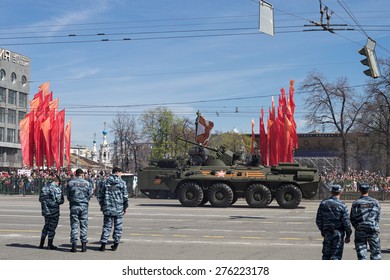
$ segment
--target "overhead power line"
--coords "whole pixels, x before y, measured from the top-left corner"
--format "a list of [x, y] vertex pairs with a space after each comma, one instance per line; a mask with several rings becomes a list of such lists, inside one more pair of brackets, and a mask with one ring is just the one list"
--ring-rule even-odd
[[[137, 38], [132, 37], [128, 37], [117, 39], [111, 39], [107, 38], [96, 40], [84, 40], [62, 41], [36, 42], [4, 43], [3, 42], [2, 46], [10, 46], [33, 45], [40, 45], [63, 44], [73, 44], [90, 43], [113, 42], [133, 41], [156, 40], [178, 39], [199, 38], [215, 37], [234, 36], [243, 36], [254, 35], [258, 36], [263, 34], [257, 31], [252, 32], [234, 33], [209, 34], [192, 35], [174, 36], [145, 37]], [[293, 30], [289, 31], [283, 31], [275, 32], [280, 34], [304, 32], [304, 30]], [[353, 29], [344, 29], [344, 31], [353, 31]], [[94, 36], [102, 36], [102, 34], [97, 34]], [[78, 37], [76, 36], [68, 36], [71, 37]]]
[[51, 28], [55, 27], [74, 26], [86, 26], [93, 25], [91, 26], [102, 25], [115, 24], [134, 23], [157, 22], [180, 21], [196, 20], [215, 19], [239, 18], [243, 18], [247, 19], [249, 17], [256, 17], [259, 15], [256, 14], [252, 15], [242, 15], [220, 16], [197, 17], [180, 18], [160, 19], [135, 20], [125, 21], [121, 21], [97, 22], [83, 23], [71, 24], [62, 24], [40, 25], [26, 26], [4, 27], [0, 27], [0, 31], [2, 29], [10, 30], [11, 29], [15, 29], [38, 28]]
[[[237, 27], [235, 28], [225, 28], [203, 29], [176, 30], [153, 31], [133, 32], [107, 33], [102, 32], [98, 33], [81, 34], [73, 33], [59, 35], [23, 36], [1, 37], [0, 36], [0, 40], [13, 40], [36, 39], [64, 38], [74, 37], [72, 38], [79, 37], [112, 36], [135, 35], [163, 34], [176, 33], [206, 32], [236, 31], [247, 30], [255, 30], [258, 28], [248, 27]], [[365, 25], [366, 27], [373, 28], [389, 28], [389, 29], [382, 29], [378, 31], [386, 30], [389, 31], [390, 25]], [[290, 26], [283, 26], [275, 27], [278, 29], [299, 28], [303, 27], [299, 25], [292, 25]], [[355, 29], [356, 25], [352, 26], [349, 24], [350, 28], [345, 29], [350, 31]], [[294, 31], [300, 31], [299, 29]], [[343, 26], [348, 26], [344, 24]]]
[[[108, 108], [124, 108], [145, 107], [149, 107], [173, 105], [183, 105], [194, 104], [207, 103], [227, 101], [235, 101], [240, 100], [257, 99], [268, 98], [279, 95], [279, 92], [274, 94], [269, 94], [250, 96], [246, 96], [226, 98], [211, 99], [207, 99], [188, 101], [167, 102], [149, 103], [130, 104], [114, 105], [101, 105], [87, 104], [67, 105], [66, 108], [77, 109], [85, 109]], [[356, 88], [366, 86], [363, 84], [359, 85], [350, 86], [349, 88]], [[310, 93], [303, 91], [297, 91], [294, 95], [301, 95], [299, 94]]]
[[352, 12], [344, 2], [343, 0], [337, 0], [337, 1], [342, 8], [347, 12], [350, 17], [355, 23], [359, 28], [366, 36], [367, 38], [369, 37], [365, 30], [364, 30], [355, 17]]
[[[160, 19], [100, 22], [69, 24], [60, 24], [27, 26], [1, 27], [0, 31], [5, 29], [8, 33], [11, 30], [28, 30], [29, 36], [17, 36], [12, 32], [13, 36], [0, 35], [0, 40], [21, 40], [18, 42], [2, 43], [3, 46], [38, 45], [61, 44], [80, 44], [110, 42], [138, 41], [145, 40], [160, 40], [177, 39], [200, 38], [230, 36], [239, 36], [258, 35], [262, 34], [257, 31], [257, 27], [258, 21], [239, 21], [231, 22], [225, 20], [256, 18], [257, 20], [258, 15], [252, 14], [248, 15], [215, 16], [199, 17]], [[197, 25], [224, 24], [224, 26], [229, 23], [237, 24], [248, 23], [253, 23], [253, 27], [244, 26], [228, 28], [194, 29], [161, 30], [164, 26], [164, 24], [171, 22], [176, 24], [165, 25], [165, 27], [169, 26], [181, 27], [192, 25]], [[277, 26], [276, 33], [281, 34], [302, 32], [302, 26], [293, 25]], [[282, 15], [286, 15], [296, 19], [308, 22], [313, 22], [303, 15], [307, 15], [309, 13], [293, 13], [284, 11], [279, 9], [274, 9]], [[89, 28], [64, 31], [68, 32], [78, 31], [73, 33], [58, 35], [58, 31], [51, 31], [50, 29], [54, 28], [69, 27], [79, 26]], [[159, 30], [150, 30], [135, 32], [104, 32], [104, 30], [127, 29], [133, 29], [136, 28], [158, 28]], [[161, 34], [180, 34], [183, 33], [196, 33], [189, 35], [167, 36], [150, 36], [146, 37], [142, 35]], [[349, 25], [344, 29], [339, 31], [355, 31], [355, 26], [362, 27], [355, 19], [356, 25], [353, 26]], [[80, 32], [100, 29], [98, 33], [76, 34]], [[119, 24], [136, 24], [141, 22], [143, 26], [116, 26]], [[52, 39], [54, 38], [66, 38], [67, 40], [46, 41], [43, 39]], [[145, 23], [163, 23], [158, 25], [147, 26]], [[94, 38], [90, 40], [78, 40], [84, 37]], [[345, 11], [350, 15], [353, 14], [344, 6]], [[387, 31], [386, 26], [378, 30], [383, 31]], [[26, 42], [26, 39], [41, 40]], [[253, 32], [238, 32], [236, 31], [248, 31], [253, 30]], [[30, 34], [48, 34], [33, 36]], [[258, 5], [257, 0], [250, 0]], [[98, 24], [98, 28], [91, 29], [90, 26], [96, 27]], [[213, 22], [206, 22], [209, 20], [213, 20]], [[49, 34], [55, 32], [53, 36]], [[212, 34], [202, 34], [204, 33], [214, 33]], [[123, 36], [123, 38], [118, 38], [118, 36]], [[34, 30], [39, 29], [37, 33]]]

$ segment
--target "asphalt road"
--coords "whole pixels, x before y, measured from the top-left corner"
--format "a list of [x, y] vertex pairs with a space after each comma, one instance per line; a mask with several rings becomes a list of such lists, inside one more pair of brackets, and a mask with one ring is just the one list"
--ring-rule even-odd
[[[131, 199], [131, 204], [124, 218], [124, 222], [122, 242], [116, 252], [111, 251], [109, 245], [106, 252], [98, 251], [103, 218], [95, 196], [91, 201], [89, 211], [89, 240], [87, 252], [70, 253], [69, 234], [70, 233], [68, 202], [61, 206], [61, 216], [54, 244], [58, 246], [58, 250], [47, 250], [38, 248], [43, 221], [37, 196], [8, 196], [0, 195], [0, 260], [175, 260], [317, 260], [321, 259], [322, 238], [315, 224], [315, 217], [319, 201], [303, 201], [297, 209], [280, 209], [274, 201], [269, 207], [262, 209], [249, 208], [242, 199], [230, 208], [213, 208], [208, 205], [197, 208], [183, 208], [177, 200]], [[390, 203], [382, 202], [381, 232], [382, 256], [384, 260], [390, 260]], [[343, 260], [356, 260], [353, 242], [345, 245]], [[352, 201], [346, 201], [349, 209]]]

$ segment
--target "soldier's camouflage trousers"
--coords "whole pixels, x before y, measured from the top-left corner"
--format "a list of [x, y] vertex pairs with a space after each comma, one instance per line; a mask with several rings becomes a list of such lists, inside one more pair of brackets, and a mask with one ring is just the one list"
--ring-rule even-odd
[[344, 232], [339, 230], [335, 230], [333, 231], [326, 231], [324, 234], [323, 246], [322, 253], [322, 260], [340, 260], [342, 259], [344, 244]]
[[107, 243], [109, 238], [112, 227], [112, 224], [114, 224], [114, 228], [113, 235], [114, 243], [119, 243], [122, 235], [122, 229], [123, 215], [118, 215], [120, 216], [104, 216], [104, 221], [100, 242], [103, 243]]
[[57, 228], [59, 220], [59, 216], [55, 216], [51, 217], [44, 217], [45, 221], [44, 227], [43, 227], [41, 235], [41, 238], [46, 238], [47, 235], [49, 240], [54, 239], [55, 233], [56, 228]]
[[70, 236], [70, 241], [73, 245], [73, 243], [77, 243], [78, 238], [79, 226], [80, 224], [80, 238], [81, 242], [85, 243], [89, 241], [87, 240], [88, 234], [88, 208], [86, 207], [82, 207], [79, 206], [75, 207], [71, 207], [70, 210], [70, 225], [71, 229]]
[[367, 251], [369, 245], [369, 247], [371, 252], [370, 257], [371, 260], [381, 260], [381, 250], [380, 239], [378, 234], [379, 233], [375, 232], [355, 231], [355, 238], [354, 242], [358, 260], [366, 260], [367, 258]]

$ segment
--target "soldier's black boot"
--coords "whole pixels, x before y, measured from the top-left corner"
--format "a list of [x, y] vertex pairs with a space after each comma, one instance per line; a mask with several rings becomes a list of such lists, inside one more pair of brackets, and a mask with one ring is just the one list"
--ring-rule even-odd
[[76, 243], [72, 243], [72, 247], [70, 251], [71, 252], [76, 253], [77, 251], [77, 247], [76, 249], [77, 245]]
[[82, 247], [81, 252], [86, 252], [87, 250], [86, 246], [86, 242], [82, 242]]
[[116, 251], [119, 243], [115, 243], [111, 246], [112, 250], [112, 251]]
[[57, 249], [57, 246], [54, 246], [53, 243], [53, 239], [49, 239], [48, 242], [48, 248], [49, 250], [53, 250]]
[[101, 245], [99, 249], [99, 251], [100, 251], [104, 252], [106, 248], [104, 247], [106, 247], [106, 243], [101, 243]]
[[39, 247], [41, 250], [44, 246], [45, 241], [46, 237], [41, 237], [40, 244], [39, 243]]

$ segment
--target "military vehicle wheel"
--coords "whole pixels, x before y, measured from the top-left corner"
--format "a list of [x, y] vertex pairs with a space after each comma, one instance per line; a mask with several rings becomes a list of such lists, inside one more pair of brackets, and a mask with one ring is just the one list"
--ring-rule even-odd
[[178, 189], [178, 198], [182, 205], [188, 207], [196, 207], [200, 205], [203, 199], [204, 195], [202, 188], [197, 184], [194, 182], [184, 182]]
[[234, 193], [233, 199], [231, 205], [235, 204], [237, 202], [238, 198], [238, 196]]
[[205, 205], [208, 201], [207, 195], [204, 194], [204, 196], [200, 204], [200, 206], [201, 206]]
[[278, 188], [278, 189], [275, 196], [278, 203], [280, 207], [285, 208], [291, 209], [293, 208], [297, 208], [300, 203], [302, 198], [302, 194], [299, 188], [296, 186], [292, 184], [285, 184]]
[[270, 203], [272, 199], [271, 191], [265, 186], [261, 184], [254, 184], [250, 186], [246, 190], [245, 194], [246, 200], [249, 206], [255, 208], [262, 208], [267, 207]]
[[215, 207], [226, 207], [230, 206], [233, 200], [234, 196], [232, 189], [227, 184], [221, 183], [216, 183], [210, 187], [207, 194], [210, 204]]

